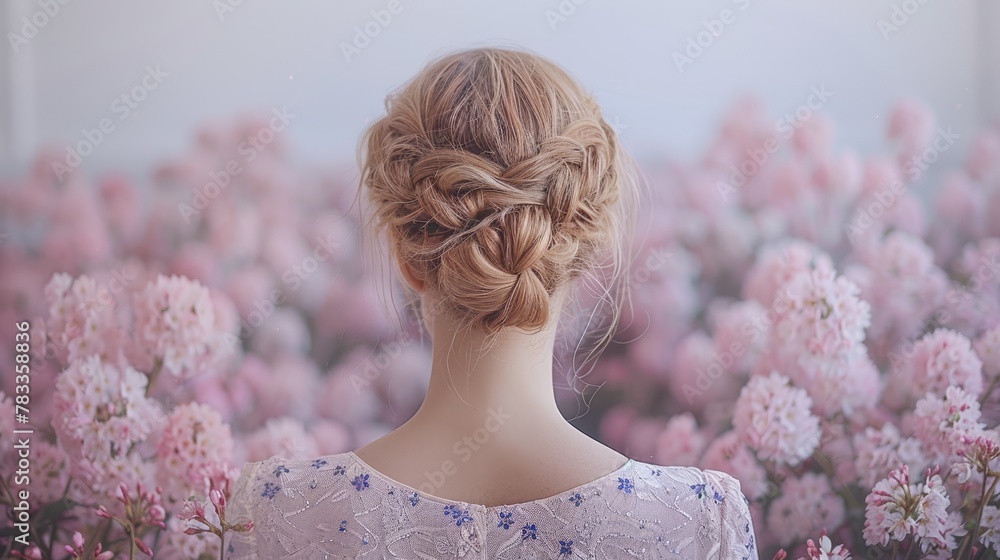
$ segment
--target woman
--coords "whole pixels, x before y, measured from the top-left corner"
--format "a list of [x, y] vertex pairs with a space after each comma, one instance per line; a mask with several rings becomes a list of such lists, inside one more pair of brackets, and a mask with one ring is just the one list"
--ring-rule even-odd
[[[635, 189], [632, 167], [596, 103], [559, 67], [531, 53], [484, 47], [458, 52], [433, 62], [387, 102], [387, 115], [373, 124], [363, 137], [360, 168], [378, 232], [384, 233], [406, 285], [419, 304], [433, 348], [430, 386], [421, 408], [400, 428], [354, 451], [307, 460], [270, 459], [245, 465], [235, 489], [228, 517], [252, 518], [255, 530], [233, 535], [228, 558], [757, 558], [748, 506], [735, 478], [716, 471], [654, 465], [629, 458], [583, 434], [562, 417], [553, 395], [552, 366], [556, 329], [563, 310], [577, 301], [574, 291], [610, 261], [615, 294], [622, 296], [628, 282], [615, 282], [625, 268], [620, 242]], [[616, 307], [604, 341], [608, 341], [619, 315]]]

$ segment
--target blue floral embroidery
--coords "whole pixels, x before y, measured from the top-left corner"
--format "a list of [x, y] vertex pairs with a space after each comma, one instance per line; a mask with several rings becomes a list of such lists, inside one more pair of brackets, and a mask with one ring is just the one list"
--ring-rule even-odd
[[409, 500], [412, 506], [416, 506], [417, 504], [420, 500], [420, 498], [417, 492], [413, 492], [409, 497]]
[[275, 469], [273, 473], [275, 477], [280, 477], [281, 474], [290, 472], [288, 468], [284, 465], [280, 465]]
[[469, 514], [467, 509], [462, 509], [455, 505], [448, 505], [444, 507], [444, 514], [451, 517], [452, 519], [456, 520], [456, 526], [460, 526], [465, 522], [472, 522], [473, 520]]
[[509, 529], [512, 523], [511, 519], [512, 517], [512, 512], [499, 512], [499, 521], [497, 526], [505, 529]]
[[654, 469], [651, 468], [651, 475], [655, 476], [659, 476], [662, 474], [662, 470], [658, 468]]
[[584, 500], [580, 493], [576, 493], [568, 499], [575, 505], [573, 506], [579, 507]]
[[573, 541], [571, 540], [565, 541], [561, 540], [559, 541], [560, 549], [560, 555], [567, 555], [572, 554], [572, 547]]
[[339, 531], [342, 532], [346, 532], [347, 520], [345, 519], [340, 522]]
[[341, 475], [345, 474], [346, 470], [344, 466], [342, 465], [337, 465], [334, 470], [334, 475]]
[[529, 538], [533, 539], [537, 539], [536, 530], [536, 524], [525, 524], [521, 531], [522, 533], [522, 540], [525, 540]]
[[316, 469], [318, 469], [322, 466], [327, 464], [328, 462], [324, 459], [316, 459], [312, 462], [311, 466]]
[[261, 496], [266, 497], [271, 500], [281, 488], [278, 484], [273, 484], [270, 482], [266, 482]]
[[724, 501], [725, 497], [717, 491], [713, 490], [714, 494], [713, 498], [717, 501], [715, 502], [721, 503]]
[[703, 499], [706, 494], [705, 490], [706, 484], [702, 483], [698, 483], [700, 484], [695, 484], [690, 486], [691, 489], [695, 491], [695, 493], [699, 499]]
[[353, 479], [352, 484], [356, 489], [357, 491], [361, 491], [364, 488], [368, 488], [369, 484], [368, 480], [370, 475], [368, 474], [361, 475], [359, 474]]
[[631, 493], [634, 487], [632, 480], [628, 478], [623, 478], [619, 477], [618, 480], [619, 484], [618, 489], [623, 490], [626, 494]]

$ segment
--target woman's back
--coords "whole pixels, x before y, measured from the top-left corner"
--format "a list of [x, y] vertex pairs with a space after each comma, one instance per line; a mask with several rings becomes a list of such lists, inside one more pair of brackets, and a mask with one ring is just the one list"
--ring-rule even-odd
[[737, 480], [723, 473], [687, 467], [666, 467], [630, 460], [614, 472], [551, 497], [516, 504], [490, 507], [440, 498], [396, 482], [370, 467], [351, 451], [310, 460], [269, 459], [244, 465], [228, 511], [231, 521], [249, 517], [256, 523], [252, 533], [236, 533], [226, 551], [228, 559], [451, 558], [614, 558], [757, 559], [749, 510]]
[[[566, 420], [556, 401], [553, 380], [562, 377], [576, 391], [579, 369], [554, 371], [554, 363], [586, 364], [615, 336], [621, 303], [628, 301], [630, 253], [626, 243], [636, 191], [632, 164], [594, 98], [557, 65], [529, 52], [483, 47], [460, 51], [437, 59], [386, 100], [387, 114], [369, 127], [362, 138], [359, 165], [376, 232], [382, 232], [432, 345], [430, 378], [421, 408], [403, 425], [357, 451], [296, 462], [275, 458], [246, 465], [236, 486], [229, 522], [252, 518], [253, 533], [234, 535], [228, 558], [415, 558], [603, 558], [757, 559], [748, 506], [735, 479], [718, 472], [629, 461], [612, 449], [599, 445]], [[473, 441], [489, 439], [489, 450], [478, 452], [444, 483], [405, 485], [468, 440], [471, 428]], [[599, 327], [569, 346], [573, 351], [557, 359], [554, 350], [564, 308], [574, 310], [569, 325]], [[491, 413], [508, 412], [502, 424]]]

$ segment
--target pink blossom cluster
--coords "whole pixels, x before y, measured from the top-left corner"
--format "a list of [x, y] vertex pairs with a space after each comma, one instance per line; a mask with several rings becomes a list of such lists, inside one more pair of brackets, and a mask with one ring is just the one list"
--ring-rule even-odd
[[917, 542], [924, 553], [949, 552], [956, 547], [956, 538], [965, 535], [960, 516], [948, 512], [950, 500], [940, 475], [935, 471], [928, 470], [924, 482], [915, 484], [911, 482], [908, 469], [905, 465], [877, 483], [866, 499], [864, 539], [867, 544], [887, 545], [891, 540], [902, 541], [909, 536]]
[[[134, 330], [137, 348], [145, 352], [146, 364], [159, 360], [165, 370], [182, 379], [201, 373], [214, 366], [231, 352], [234, 335], [223, 332], [216, 318], [213, 302], [207, 288], [187, 278], [176, 276], [159, 276], [155, 281], [147, 284], [145, 290], [136, 294], [133, 304], [135, 316]], [[227, 341], [226, 334], [232, 338]]]
[[819, 419], [811, 413], [812, 400], [804, 390], [791, 385], [788, 378], [775, 371], [767, 376], [753, 376], [742, 390], [733, 410], [733, 424], [736, 431], [747, 445], [756, 452], [759, 458], [794, 467], [811, 455], [819, 445], [821, 433]]
[[74, 464], [74, 470], [97, 495], [112, 493], [121, 482], [132, 484], [144, 480], [147, 474], [147, 467], [138, 453], [130, 453], [133, 447], [144, 443], [163, 427], [164, 416], [160, 403], [146, 396], [148, 377], [127, 364], [119, 365], [104, 361], [96, 354], [69, 362], [68, 367], [57, 377], [53, 402], [55, 410], [53, 425], [58, 440]]

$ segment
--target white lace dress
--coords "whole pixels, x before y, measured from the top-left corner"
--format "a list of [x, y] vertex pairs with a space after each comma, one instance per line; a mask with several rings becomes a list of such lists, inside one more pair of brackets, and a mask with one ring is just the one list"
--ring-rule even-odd
[[226, 559], [340, 559], [344, 558], [463, 559], [657, 559], [758, 559], [749, 507], [737, 480], [722, 472], [685, 467], [667, 467], [631, 460], [614, 472], [549, 498], [511, 505], [489, 507], [435, 497], [395, 481], [374, 470], [351, 451], [310, 460], [287, 460], [276, 457], [244, 465], [226, 514], [230, 522], [250, 518], [256, 524], [252, 532], [227, 534]]

